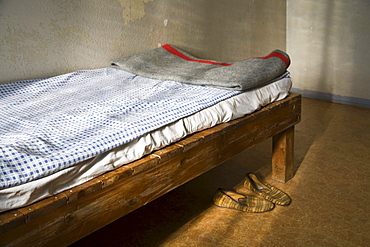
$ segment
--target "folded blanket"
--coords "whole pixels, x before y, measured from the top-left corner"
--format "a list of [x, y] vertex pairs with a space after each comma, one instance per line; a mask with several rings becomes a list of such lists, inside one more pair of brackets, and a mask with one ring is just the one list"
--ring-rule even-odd
[[290, 59], [288, 55], [282, 51], [276, 50], [264, 57], [258, 57], [233, 63], [226, 63], [199, 59], [188, 54], [183, 51], [168, 44], [161, 47], [138, 54], [123, 57], [112, 63], [112, 65], [144, 77], [163, 80], [172, 80], [184, 83], [208, 86], [220, 87], [225, 89], [238, 90], [245, 90], [258, 87], [264, 85], [285, 73], [290, 64]]

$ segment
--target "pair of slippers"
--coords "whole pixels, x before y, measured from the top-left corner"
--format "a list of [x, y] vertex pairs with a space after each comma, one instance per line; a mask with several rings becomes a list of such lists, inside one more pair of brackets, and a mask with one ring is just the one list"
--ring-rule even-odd
[[258, 197], [250, 195], [245, 195], [234, 191], [228, 190], [218, 189], [213, 199], [214, 205], [225, 208], [237, 209], [246, 212], [257, 213], [266, 212], [271, 210], [277, 205], [283, 206], [287, 206], [291, 203], [291, 199], [286, 193], [275, 187], [259, 180], [257, 176], [252, 173], [248, 173], [245, 178], [244, 187], [250, 190], [263, 198]]

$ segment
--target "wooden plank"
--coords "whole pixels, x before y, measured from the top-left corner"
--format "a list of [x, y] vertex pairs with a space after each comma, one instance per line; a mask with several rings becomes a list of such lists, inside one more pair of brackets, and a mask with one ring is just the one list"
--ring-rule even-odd
[[[7, 212], [0, 214], [0, 246], [12, 245], [19, 246], [68, 245], [138, 208], [220, 164], [237, 153], [267, 138], [274, 136], [276, 140], [289, 140], [290, 136], [280, 138], [279, 132], [287, 133], [292, 126], [300, 121], [300, 96], [292, 93], [288, 98], [270, 105], [248, 116], [194, 134], [174, 144], [157, 151], [139, 160], [107, 173], [72, 189], [24, 208]], [[284, 168], [284, 164], [280, 164], [279, 168]]]
[[293, 126], [279, 133], [273, 137], [272, 166], [272, 179], [282, 182], [286, 182], [293, 177], [294, 173], [294, 126]]

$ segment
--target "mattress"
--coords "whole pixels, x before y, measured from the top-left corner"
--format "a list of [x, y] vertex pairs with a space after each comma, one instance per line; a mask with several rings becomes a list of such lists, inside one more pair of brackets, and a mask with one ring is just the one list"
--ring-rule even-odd
[[98, 155], [93, 158], [66, 169], [60, 171], [49, 176], [24, 184], [0, 190], [0, 212], [28, 205], [42, 199], [56, 194], [88, 181], [97, 176], [138, 159], [145, 155], [183, 138], [190, 134], [243, 116], [251, 113], [270, 103], [285, 98], [289, 93], [292, 83], [291, 78], [283, 78], [273, 83], [258, 89], [242, 93], [221, 102], [203, 110], [146, 134], [141, 137], [130, 142]]
[[[0, 191], [0, 212], [24, 206], [66, 190], [90, 180], [99, 175], [138, 159], [151, 152], [161, 148], [190, 134], [243, 116], [259, 109], [263, 106], [286, 97], [291, 87], [291, 80], [288, 73], [284, 73], [269, 79], [264, 78], [258, 85], [251, 83], [247, 91], [230, 90], [221, 87], [230, 86], [229, 82], [203, 87], [204, 78], [199, 81], [202, 85], [191, 85], [161, 78], [150, 78], [147, 71], [133, 71], [129, 68], [122, 68], [122, 59], [118, 64], [119, 68], [107, 68], [88, 71], [81, 71], [63, 75], [63, 81], [53, 78], [47, 81], [41, 80], [26, 81], [19, 84], [26, 88], [29, 82], [31, 86], [36, 82], [37, 87], [27, 88], [27, 94], [20, 97], [36, 98], [44, 89], [43, 84], [52, 85], [56, 92], [67, 95], [66, 91], [71, 90], [78, 94], [82, 87], [93, 94], [95, 87], [100, 94], [87, 96], [86, 101], [96, 97], [100, 99], [103, 87], [111, 101], [111, 90], [118, 98], [127, 97], [117, 93], [117, 87], [107, 83], [107, 75], [114, 75], [114, 84], [117, 77], [130, 78], [129, 83], [134, 93], [140, 95], [148, 88], [159, 88], [161, 97], [165, 94], [169, 94], [162, 104], [156, 107], [160, 109], [159, 113], [154, 114], [150, 113], [159, 100], [149, 92], [145, 93], [144, 106], [136, 102], [138, 97], [134, 97], [134, 102], [119, 102], [127, 108], [115, 108], [109, 105], [109, 118], [116, 120], [120, 116], [114, 112], [128, 111], [127, 106], [135, 105], [134, 123], [139, 118], [139, 129], [131, 129], [131, 125], [120, 125], [114, 126], [115, 132], [119, 128], [126, 131], [123, 139], [116, 143], [117, 138], [105, 142], [106, 146], [100, 144], [99, 152], [93, 149], [91, 155], [86, 155], [87, 150], [97, 143], [92, 139], [93, 145], [85, 143], [85, 133], [80, 139], [84, 141], [83, 154], [77, 158], [68, 153], [71, 158], [62, 169], [55, 169], [50, 172], [46, 169], [44, 174], [31, 179], [27, 176], [19, 176], [19, 180], [8, 186], [8, 182]], [[28, 121], [27, 115], [32, 115], [34, 110], [39, 109], [48, 116], [50, 112], [59, 113], [49, 121], [55, 123], [69, 116], [54, 109], [56, 104], [51, 104], [52, 98], [36, 108], [37, 104], [21, 104], [14, 109], [21, 110], [19, 119], [27, 119], [21, 129], [32, 129], [37, 125], [42, 125], [43, 121]], [[81, 100], [74, 102], [74, 95], [67, 100], [61, 101], [59, 105], [67, 104], [73, 107], [66, 109], [73, 110], [73, 115], [79, 117], [71, 120], [85, 127], [86, 123], [81, 120], [88, 119], [88, 123], [98, 115], [106, 110], [99, 101], [93, 103], [99, 107], [90, 113], [90, 105], [83, 105]], [[21, 147], [17, 145], [23, 134], [18, 134], [14, 137], [2, 136], [2, 143], [9, 143], [8, 147], [16, 146], [18, 150], [27, 151], [9, 159], [1, 165], [2, 170], [6, 165], [12, 169], [16, 169], [14, 163], [27, 163], [31, 158], [19, 161], [20, 157], [30, 153], [29, 146]], [[50, 139], [44, 141], [44, 133], [42, 137], [37, 137], [43, 141], [39, 151], [46, 153], [54, 148], [53, 142], [57, 142], [50, 133]], [[60, 90], [68, 80], [80, 84], [87, 81], [95, 81], [95, 84], [84, 84], [67, 90]], [[12, 84], [6, 87], [7, 97], [19, 97], [19, 91], [12, 91]], [[9, 126], [0, 126], [4, 129], [10, 129], [16, 133], [22, 133], [11, 120]], [[57, 158], [53, 157], [46, 159], [43, 165], [48, 165]], [[5, 161], [8, 155], [3, 147], [1, 158]], [[95, 130], [91, 133], [94, 139], [100, 136], [95, 136], [96, 132], [106, 132], [102, 130]], [[94, 73], [103, 74], [103, 77], [90, 78]], [[170, 93], [168, 88], [175, 88], [176, 94]], [[2, 176], [8, 178], [6, 172], [4, 168]], [[143, 114], [147, 118], [146, 122], [142, 121]], [[83, 107], [75, 107], [74, 104], [82, 104]], [[63, 126], [59, 127], [64, 131], [69, 130]], [[139, 104], [139, 109], [146, 108], [143, 112], [137, 110]], [[108, 134], [113, 137], [116, 132]], [[110, 89], [101, 85], [109, 85]], [[170, 100], [175, 107], [169, 105]], [[113, 106], [118, 106], [115, 100]], [[132, 122], [124, 120], [125, 124]], [[212, 81], [207, 77], [206, 82]], [[28, 168], [33, 168], [28, 163]], [[133, 99], [127, 96], [129, 101]], [[226, 66], [217, 64], [215, 66]]]

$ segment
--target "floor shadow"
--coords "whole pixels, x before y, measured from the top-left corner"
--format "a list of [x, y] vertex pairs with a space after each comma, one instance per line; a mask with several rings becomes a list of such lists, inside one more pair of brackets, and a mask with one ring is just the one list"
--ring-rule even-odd
[[[297, 124], [295, 128], [295, 148], [294, 152], [295, 170], [296, 172], [298, 170], [300, 165], [303, 161], [311, 146], [316, 139], [320, 138], [329, 126], [333, 116], [330, 110], [331, 106], [331, 103], [327, 104], [320, 104], [320, 101], [311, 99], [302, 98], [302, 104], [301, 123]], [[306, 107], [305, 102], [309, 101], [309, 107]], [[320, 116], [313, 118], [306, 116]]]

